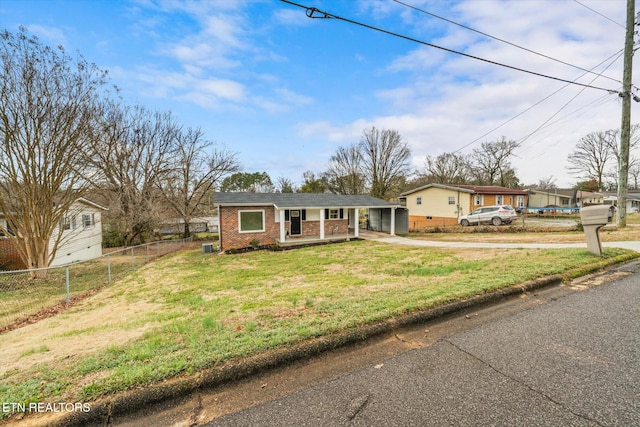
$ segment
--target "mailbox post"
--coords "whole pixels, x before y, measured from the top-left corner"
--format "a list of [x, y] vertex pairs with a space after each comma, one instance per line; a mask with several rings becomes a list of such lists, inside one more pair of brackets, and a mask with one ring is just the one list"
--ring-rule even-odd
[[584, 207], [580, 209], [580, 215], [582, 224], [585, 234], [587, 243], [587, 247], [589, 251], [597, 255], [602, 255], [603, 252], [599, 234], [599, 229], [608, 223], [609, 212], [610, 206], [606, 205], [596, 205], [592, 206]]

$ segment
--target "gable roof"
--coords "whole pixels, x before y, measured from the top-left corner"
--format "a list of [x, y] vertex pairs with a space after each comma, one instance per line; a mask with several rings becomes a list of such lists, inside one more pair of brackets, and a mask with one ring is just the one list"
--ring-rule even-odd
[[556, 193], [572, 197], [581, 198], [594, 198], [603, 197], [604, 195], [603, 193], [586, 191], [574, 189], [556, 189]]
[[490, 194], [513, 195], [527, 195], [528, 193], [523, 190], [509, 188], [497, 186], [486, 186], [464, 185], [449, 185], [432, 183], [402, 193], [401, 196], [405, 196], [414, 193], [430, 188], [438, 188], [456, 191], [460, 191], [475, 194]]
[[338, 207], [347, 208], [384, 208], [399, 207], [401, 205], [365, 195], [338, 195], [327, 193], [261, 193], [239, 192], [215, 192], [213, 201], [215, 206], [271, 206], [288, 209], [297, 208], [334, 208]]

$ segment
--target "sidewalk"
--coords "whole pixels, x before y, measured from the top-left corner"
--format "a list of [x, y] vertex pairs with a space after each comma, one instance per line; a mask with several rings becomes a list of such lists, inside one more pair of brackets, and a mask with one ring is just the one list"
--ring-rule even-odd
[[[502, 243], [480, 242], [454, 242], [434, 241], [414, 239], [398, 236], [392, 236], [386, 235], [386, 237], [380, 236], [366, 236], [367, 239], [385, 243], [413, 246], [438, 247], [467, 248], [477, 248], [514, 249], [518, 248], [527, 249], [533, 249], [537, 248], [542, 249], [567, 248], [586, 248], [586, 241], [583, 243]], [[628, 249], [640, 252], [640, 241], [620, 241], [618, 242], [602, 242], [603, 247], [611, 247]]]

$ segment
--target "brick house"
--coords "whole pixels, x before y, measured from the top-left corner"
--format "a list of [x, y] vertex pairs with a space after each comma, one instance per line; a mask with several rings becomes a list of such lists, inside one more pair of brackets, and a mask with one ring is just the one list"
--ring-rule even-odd
[[218, 208], [220, 244], [220, 249], [225, 250], [249, 247], [256, 240], [260, 246], [307, 240], [329, 240], [337, 238], [358, 237], [360, 218], [366, 211], [370, 217], [381, 220], [380, 227], [394, 236], [396, 229], [396, 211], [400, 205], [365, 195], [338, 195], [323, 193], [267, 193], [215, 192], [213, 205]]
[[418, 230], [425, 227], [456, 225], [460, 216], [465, 215], [479, 207], [504, 204], [513, 206], [515, 208], [523, 208], [527, 206], [527, 191], [497, 186], [449, 185], [433, 183], [404, 192], [400, 196], [400, 202], [409, 210], [409, 230]]

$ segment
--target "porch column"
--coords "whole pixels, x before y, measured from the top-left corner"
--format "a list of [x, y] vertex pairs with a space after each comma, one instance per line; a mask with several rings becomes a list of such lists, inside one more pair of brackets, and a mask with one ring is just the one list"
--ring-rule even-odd
[[320, 240], [324, 240], [325, 236], [325, 226], [324, 222], [325, 218], [324, 217], [325, 213], [325, 209], [320, 209]]
[[359, 234], [359, 210], [360, 209], [356, 208], [354, 210], [354, 237], [357, 238], [358, 238]]
[[280, 232], [280, 243], [285, 243], [286, 236], [285, 227], [285, 211], [283, 210], [279, 210]]
[[395, 214], [396, 208], [394, 207], [392, 208], [391, 209], [390, 228], [390, 234], [391, 236], [395, 236]]

